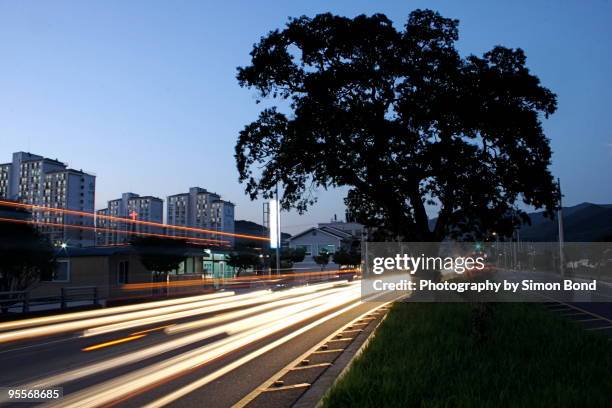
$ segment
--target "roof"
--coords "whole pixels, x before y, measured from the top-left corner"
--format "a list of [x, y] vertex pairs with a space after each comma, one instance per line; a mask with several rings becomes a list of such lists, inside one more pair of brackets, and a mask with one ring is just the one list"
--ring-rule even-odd
[[161, 198], [149, 195], [145, 196], [137, 196], [128, 198], [128, 200], [134, 200], [147, 199], [163, 201]]
[[[57, 258], [93, 257], [101, 257], [119, 255], [138, 254], [137, 250], [131, 245], [127, 244], [127, 245], [104, 246], [90, 247], [84, 247], [80, 248], [76, 247], [69, 247], [65, 249], [58, 249], [57, 254]], [[199, 247], [187, 247], [184, 253], [188, 256], [197, 256], [205, 254], [204, 251], [205, 248]], [[228, 253], [232, 251], [218, 248], [214, 248], [214, 253]]]
[[179, 194], [169, 195], [167, 196], [168, 198], [173, 197], [183, 196], [187, 196], [190, 194], [188, 193], [177, 193]]
[[66, 164], [55, 159], [53, 159], [42, 157], [31, 157], [23, 159], [22, 158], [22, 162], [44, 161], [47, 162], [57, 164], [64, 166], [66, 166]]
[[345, 231], [334, 227], [328, 226], [322, 226], [324, 227], [319, 227], [320, 230], [326, 230], [335, 234], [342, 235], [347, 238], [352, 236], [353, 235]]
[[234, 206], [235, 206], [235, 204], [231, 202], [226, 200], [219, 199], [217, 200], [211, 201], [214, 203], [221, 203], [228, 204]]
[[308, 229], [289, 238], [289, 242], [299, 237], [307, 234], [313, 231], [314, 230], [341, 240], [347, 238], [346, 236], [343, 236], [330, 231], [327, 231], [316, 227], [312, 227]]
[[70, 168], [65, 168], [67, 169], [55, 170], [46, 172], [45, 174], [51, 174], [66, 173], [70, 173], [82, 175], [87, 175], [92, 177], [96, 177], [93, 175], [85, 172], [81, 170], [78, 170]]
[[80, 248], [74, 247], [70, 247], [63, 249], [58, 250], [57, 255], [58, 258], [67, 257], [75, 257], [98, 256], [108, 256], [120, 254], [135, 253], [135, 249], [129, 245], [124, 245], [120, 246], [96, 247], [86, 247]]

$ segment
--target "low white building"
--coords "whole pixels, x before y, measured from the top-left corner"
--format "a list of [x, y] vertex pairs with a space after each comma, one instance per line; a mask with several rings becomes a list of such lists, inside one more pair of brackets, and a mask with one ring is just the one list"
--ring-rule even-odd
[[289, 240], [289, 248], [302, 249], [306, 252], [306, 257], [311, 257], [319, 254], [323, 252], [332, 253], [336, 252], [342, 248], [348, 249], [349, 243], [348, 241], [352, 241], [352, 235], [339, 230], [332, 229], [328, 227], [324, 228], [313, 227], [293, 236]]
[[[305, 252], [305, 258], [303, 262], [295, 265], [296, 268], [317, 268], [313, 257], [325, 252], [332, 254], [340, 250], [351, 251], [359, 251], [363, 225], [355, 223], [331, 222], [333, 223], [322, 223], [317, 227], [312, 227], [289, 238], [289, 247], [295, 249], [303, 249]], [[337, 269], [338, 265], [334, 264], [331, 259], [327, 269]], [[355, 231], [357, 235], [351, 233]]]

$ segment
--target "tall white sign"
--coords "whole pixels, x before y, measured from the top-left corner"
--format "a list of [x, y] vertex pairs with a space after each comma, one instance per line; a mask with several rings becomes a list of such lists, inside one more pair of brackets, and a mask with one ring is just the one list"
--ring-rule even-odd
[[278, 201], [276, 199], [272, 199], [269, 203], [269, 219], [270, 241], [270, 247], [273, 249], [280, 247], [280, 226]]

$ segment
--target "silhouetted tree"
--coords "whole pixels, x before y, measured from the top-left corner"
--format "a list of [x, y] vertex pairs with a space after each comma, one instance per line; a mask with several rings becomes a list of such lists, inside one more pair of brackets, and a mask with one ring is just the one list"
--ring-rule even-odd
[[[300, 248], [282, 248], [280, 251], [280, 260], [281, 268], [285, 269], [292, 268], [294, 264], [300, 262], [304, 261], [305, 255], [305, 250]], [[276, 265], [276, 254], [274, 250], [272, 250], [269, 257], [270, 265]]]
[[[55, 261], [54, 251], [48, 239], [40, 234], [35, 228], [26, 223], [0, 222], [0, 291], [19, 291], [28, 289], [32, 284], [42, 279], [51, 279], [54, 273]], [[19, 221], [26, 221], [25, 217]]]
[[296, 263], [303, 262], [305, 258], [306, 251], [302, 248], [286, 248], [282, 251], [284, 255], [281, 256], [281, 259], [283, 256], [291, 260], [292, 263]]
[[342, 266], [346, 266], [355, 267], [360, 265], [361, 261], [361, 254], [358, 252], [348, 252], [344, 250], [339, 250], [332, 255], [332, 259], [335, 264]]
[[[240, 133], [235, 155], [241, 181], [251, 198], [270, 197], [277, 182], [282, 186], [281, 204], [286, 209], [293, 207], [303, 213], [315, 200], [313, 189], [344, 186], [350, 188], [344, 202], [356, 219], [369, 226], [377, 226], [394, 238], [435, 241], [451, 236], [478, 238], [493, 230], [502, 235], [510, 235], [517, 224], [528, 221], [528, 215], [518, 207], [521, 202], [536, 208], [544, 208], [551, 218], [558, 196], [550, 170], [551, 150], [540, 121], [556, 111], [556, 96], [525, 67], [526, 56], [522, 50], [497, 46], [480, 56], [461, 57], [455, 47], [458, 36], [458, 20], [445, 18], [430, 10], [416, 10], [411, 13], [403, 31], [398, 31], [384, 14], [359, 15], [353, 19], [329, 14], [290, 19], [284, 30], [272, 31], [253, 46], [250, 65], [238, 68], [237, 78], [241, 86], [256, 89], [260, 98], [271, 97], [289, 110], [285, 113], [275, 106], [264, 109], [257, 120], [247, 125]], [[430, 225], [426, 211], [428, 204], [439, 210], [435, 225]]]
[[236, 269], [236, 276], [238, 276], [247, 269], [254, 268], [261, 263], [259, 256], [257, 254], [245, 252], [234, 252], [229, 255], [229, 257], [226, 263], [230, 266]]
[[319, 265], [322, 271], [323, 271], [326, 266], [328, 265], [330, 258], [330, 254], [326, 252], [323, 252], [318, 255], [314, 256], [313, 257], [314, 262]]
[[136, 237], [131, 242], [138, 253], [141, 261], [147, 270], [152, 272], [155, 281], [160, 281], [170, 272], [179, 268], [181, 262], [185, 261], [187, 246], [183, 241], [172, 239], [168, 239], [153, 237]]

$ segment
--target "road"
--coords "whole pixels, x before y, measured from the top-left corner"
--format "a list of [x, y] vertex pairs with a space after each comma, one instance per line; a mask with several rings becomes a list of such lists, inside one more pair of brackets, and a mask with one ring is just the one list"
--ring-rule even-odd
[[277, 291], [261, 290], [243, 293], [223, 292], [191, 297], [44, 317], [0, 324], [0, 387], [37, 388], [63, 387], [64, 397], [58, 400], [45, 402], [10, 404], [5, 402], [5, 406], [95, 407], [102, 406], [141, 407], [169, 406], [184, 407], [227, 407], [234, 404], [291, 361], [345, 324], [377, 306], [380, 302], [361, 302], [359, 282], [329, 282]]

